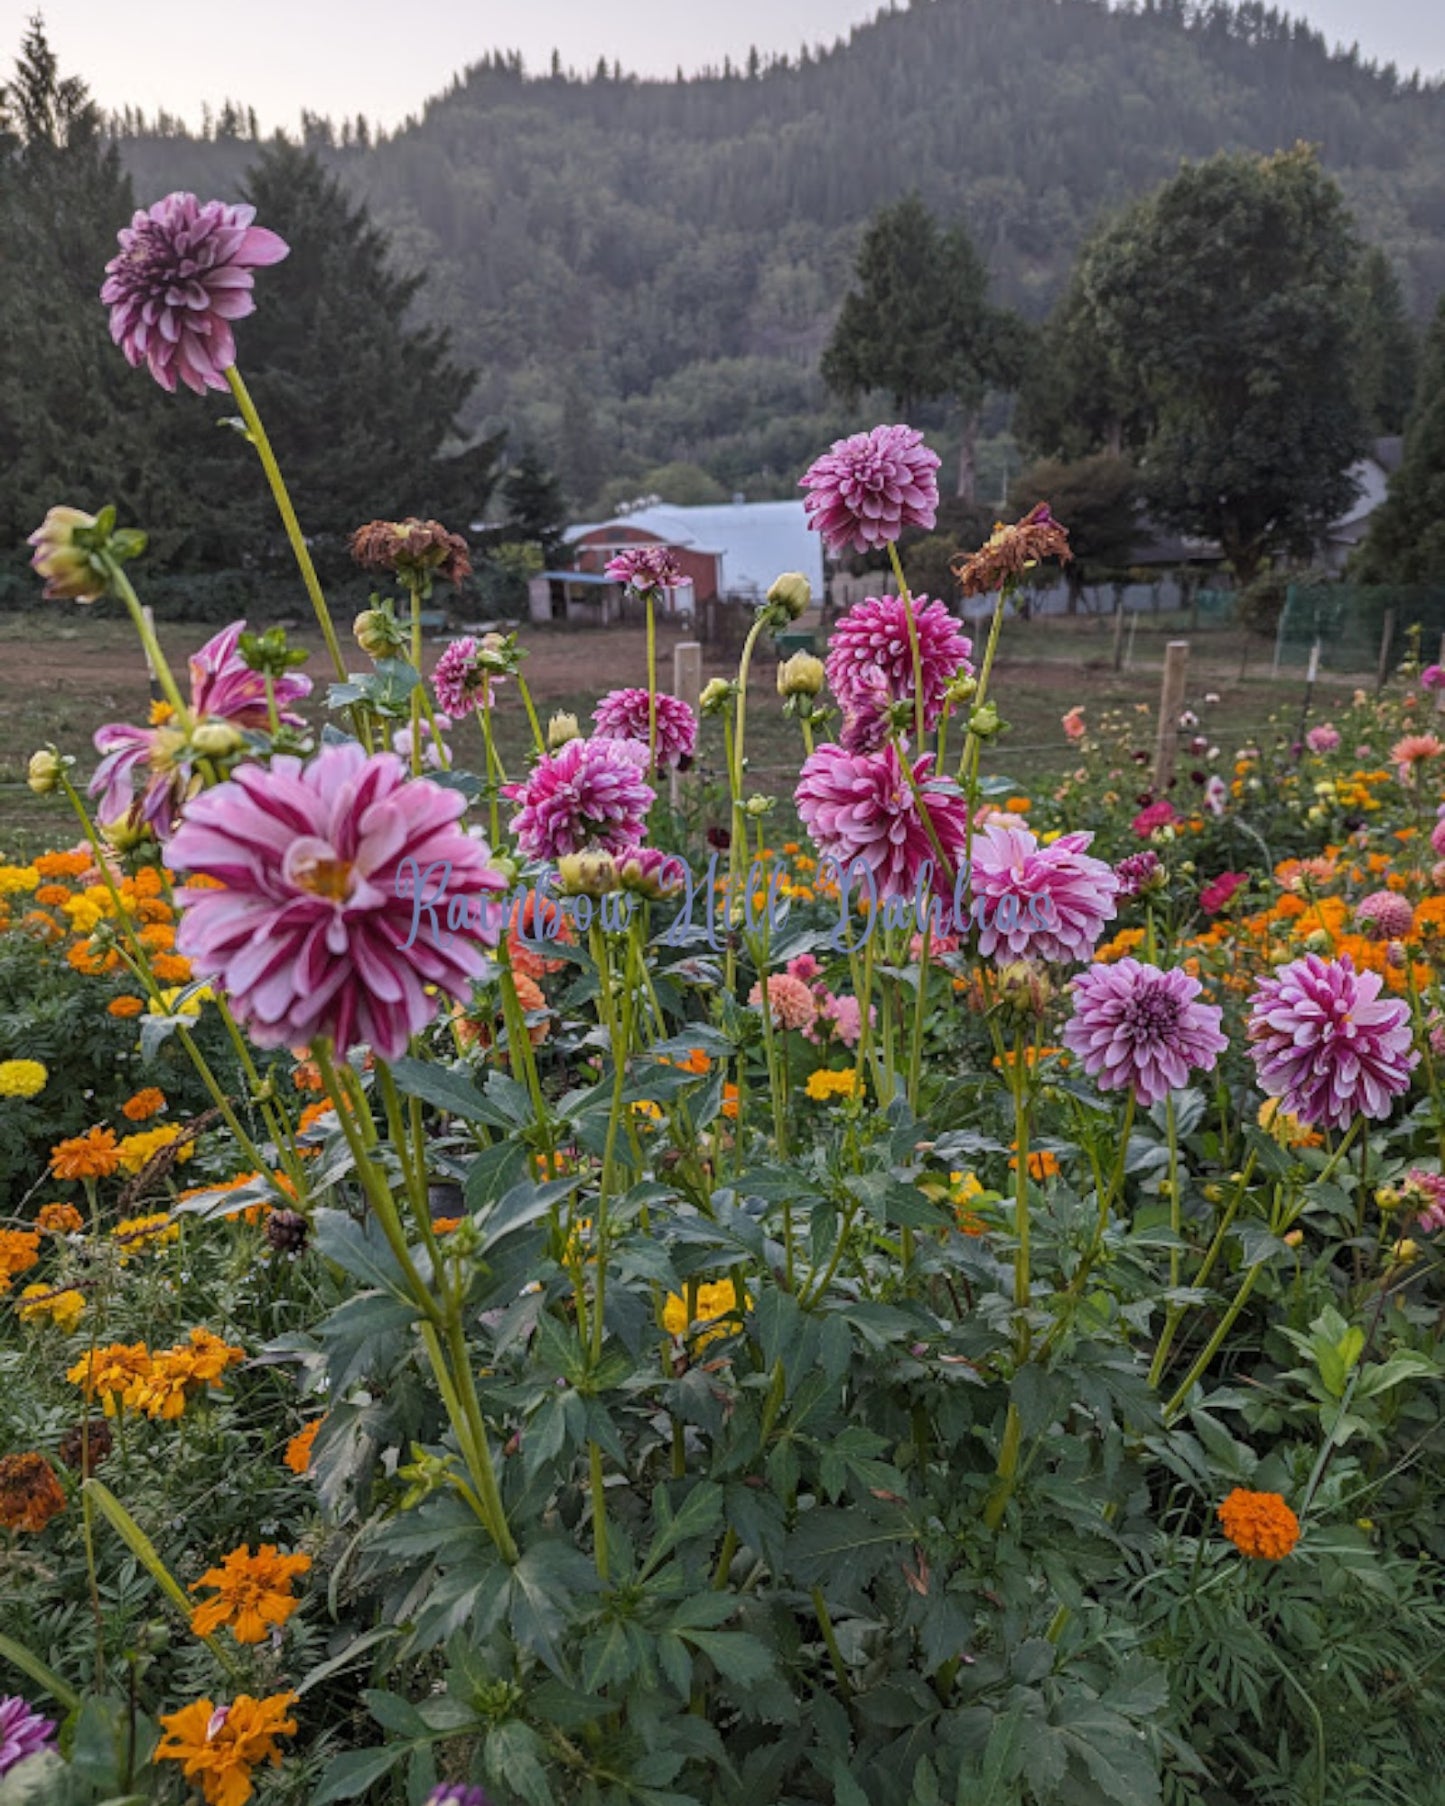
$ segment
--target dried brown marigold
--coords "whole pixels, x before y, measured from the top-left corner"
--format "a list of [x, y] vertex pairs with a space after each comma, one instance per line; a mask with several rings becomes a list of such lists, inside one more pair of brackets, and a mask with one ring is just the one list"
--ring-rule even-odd
[[104, 1418], [93, 1418], [85, 1422], [77, 1423], [65, 1432], [57, 1447], [58, 1458], [70, 1469], [83, 1472], [87, 1477], [110, 1456], [113, 1445], [113, 1432]]
[[42, 1531], [50, 1520], [66, 1508], [65, 1495], [48, 1460], [37, 1452], [28, 1452], [0, 1457], [0, 1525], [9, 1530]]
[[348, 544], [353, 558], [362, 568], [395, 572], [404, 578], [425, 579], [436, 575], [456, 585], [469, 575], [472, 569], [466, 541], [436, 521], [411, 518], [398, 522], [374, 521], [354, 531]]
[[1053, 518], [1048, 503], [1039, 503], [1015, 525], [997, 524], [989, 540], [978, 552], [957, 559], [952, 567], [965, 597], [1000, 590], [1006, 582], [1051, 556], [1066, 562], [1072, 559], [1067, 530]]

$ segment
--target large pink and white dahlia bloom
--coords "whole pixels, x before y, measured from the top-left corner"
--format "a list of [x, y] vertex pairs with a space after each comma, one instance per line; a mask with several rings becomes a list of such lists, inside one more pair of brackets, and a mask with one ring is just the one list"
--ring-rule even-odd
[[1402, 1001], [1380, 997], [1381, 977], [1372, 971], [1357, 972], [1348, 954], [1330, 962], [1311, 953], [1286, 965], [1256, 987], [1247, 1029], [1261, 1088], [1290, 1114], [1313, 1127], [1343, 1130], [1359, 1115], [1382, 1119], [1390, 1115], [1395, 1099], [1409, 1089], [1410, 1074], [1421, 1056], [1413, 1048], [1408, 1006]]
[[[927, 877], [935, 894], [948, 889], [953, 873], [941, 872], [938, 854], [896, 748], [892, 744], [874, 752], [854, 754], [831, 742], [818, 748], [804, 763], [794, 798], [800, 816], [820, 853], [835, 859], [845, 875], [861, 860], [880, 898], [915, 898], [921, 881]], [[962, 858], [967, 834], [967, 809], [962, 795], [950, 780], [930, 776], [931, 755], [922, 755], [911, 766], [944, 857], [955, 872]]]
[[120, 253], [107, 264], [100, 299], [109, 306], [111, 334], [132, 366], [146, 364], [161, 386], [174, 393], [178, 378], [196, 393], [228, 387], [224, 371], [237, 361], [232, 323], [254, 312], [252, 269], [277, 263], [289, 254], [289, 245], [275, 233], [253, 225], [255, 208], [212, 201], [201, 204], [193, 194], [176, 192], [134, 215], [130, 226], [119, 231]]
[[[892, 701], [913, 701], [915, 687], [912, 651], [905, 606], [900, 596], [866, 597], [843, 616], [832, 633], [825, 663], [828, 684], [847, 712], [873, 702], [880, 677]], [[971, 644], [943, 603], [920, 596], [913, 599], [914, 624], [918, 636], [926, 732], [933, 729], [941, 717], [949, 683], [961, 672], [968, 672]]]
[[838, 441], [807, 470], [799, 485], [809, 491], [803, 500], [811, 525], [832, 552], [865, 551], [895, 542], [908, 525], [930, 530], [935, 524], [938, 496], [936, 474], [940, 460], [923, 442], [923, 433], [903, 425], [883, 425]]
[[1130, 1089], [1145, 1108], [1185, 1085], [1192, 1070], [1210, 1072], [1228, 1043], [1220, 1028], [1222, 1010], [1199, 1000], [1201, 984], [1181, 969], [1163, 970], [1126, 958], [1112, 964], [1093, 966], [1073, 979], [1074, 1014], [1062, 1032], [1065, 1044], [1082, 1058], [1084, 1069], [1105, 1090]]
[[575, 853], [594, 850], [619, 855], [639, 845], [655, 793], [644, 777], [649, 754], [645, 742], [599, 738], [571, 740], [558, 751], [539, 759], [524, 782], [505, 786], [503, 794], [522, 805], [511, 823], [520, 850], [529, 858], [553, 860]]
[[[596, 726], [596, 738], [604, 740], [633, 740], [647, 747], [650, 735], [649, 691], [642, 687], [628, 687], [609, 692], [594, 710], [593, 719]], [[656, 741], [657, 765], [663, 769], [676, 768], [693, 757], [698, 729], [697, 717], [687, 702], [671, 694], [658, 692], [655, 697]]]
[[1027, 828], [989, 825], [974, 836], [971, 884], [981, 954], [1005, 962], [1027, 957], [1051, 961], [1081, 961], [1089, 959], [1106, 922], [1114, 917], [1119, 878], [1108, 864], [1087, 854], [1094, 835], [1086, 831], [1067, 834], [1044, 847]]
[[484, 965], [482, 946], [496, 941], [506, 910], [489, 902], [508, 888], [485, 846], [457, 826], [466, 803], [460, 794], [424, 779], [409, 780], [401, 759], [348, 744], [323, 748], [308, 764], [288, 756], [239, 768], [230, 780], [195, 797], [166, 852], [176, 870], [207, 877], [224, 888], [184, 889], [177, 894], [184, 911], [177, 944], [199, 975], [225, 988], [235, 1014], [260, 1047], [299, 1047], [325, 1035], [341, 1050], [365, 1042], [382, 1058], [397, 1059], [437, 1010], [425, 987], [464, 999]]

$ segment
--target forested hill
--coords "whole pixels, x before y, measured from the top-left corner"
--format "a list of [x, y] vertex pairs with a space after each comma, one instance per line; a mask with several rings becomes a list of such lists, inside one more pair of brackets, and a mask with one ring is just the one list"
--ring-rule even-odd
[[[1413, 310], [1422, 317], [1445, 285], [1445, 92], [1329, 51], [1318, 33], [1270, 8], [1162, 1], [1118, 11], [1089, 0], [921, 0], [881, 16], [826, 53], [661, 83], [600, 69], [586, 76], [525, 74], [517, 60], [500, 56], [472, 69], [407, 128], [388, 137], [313, 120], [307, 133], [377, 212], [406, 266], [428, 268], [425, 306], [483, 371], [473, 415], [510, 423], [554, 452], [579, 497], [604, 476], [677, 458], [700, 461], [727, 484], [796, 468], [840, 417], [823, 398], [814, 372], [863, 222], [878, 205], [914, 188], [939, 213], [964, 215], [994, 273], [996, 295], [1037, 317], [1059, 290], [1081, 236], [1100, 212], [1172, 174], [1181, 158], [1312, 140], [1347, 188], [1365, 233], [1396, 260]], [[131, 127], [123, 151], [142, 198], [175, 186], [234, 191], [254, 146], [236, 135], [193, 138]]]

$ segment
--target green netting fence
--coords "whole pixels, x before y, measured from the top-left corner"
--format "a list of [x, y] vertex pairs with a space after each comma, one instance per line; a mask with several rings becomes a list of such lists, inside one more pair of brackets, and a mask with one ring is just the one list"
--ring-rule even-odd
[[1445, 629], [1445, 585], [1371, 586], [1343, 583], [1290, 585], [1278, 626], [1274, 662], [1276, 672], [1308, 668], [1316, 645], [1319, 649], [1319, 671], [1384, 678], [1406, 655], [1409, 633], [1419, 628], [1421, 653], [1426, 663], [1438, 661]]

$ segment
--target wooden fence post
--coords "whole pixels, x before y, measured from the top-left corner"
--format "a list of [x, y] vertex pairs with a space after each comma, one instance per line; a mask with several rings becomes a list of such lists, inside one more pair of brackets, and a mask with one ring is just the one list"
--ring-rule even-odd
[[1390, 656], [1394, 634], [1396, 611], [1392, 606], [1384, 610], [1376, 689], [1377, 693], [1383, 691], [1388, 680]]
[[[674, 668], [673, 693], [697, 714], [702, 684], [702, 648], [700, 642], [690, 641], [679, 643], [674, 650]], [[683, 775], [674, 769], [670, 782], [670, 801], [675, 811], [680, 805]]]
[[1158, 797], [1164, 796], [1173, 777], [1176, 757], [1179, 720], [1185, 697], [1189, 652], [1189, 641], [1170, 641], [1166, 648], [1159, 707], [1156, 748], [1152, 787]]
[[1121, 597], [1115, 611], [1112, 654], [1112, 668], [1116, 673], [1121, 670], [1123, 662], [1123, 641], [1126, 611]]
[[[143, 648], [148, 675], [150, 696], [152, 701], [164, 700], [165, 693], [148, 647]], [[156, 626], [153, 611], [149, 605], [142, 605], [142, 615], [153, 638]]]

